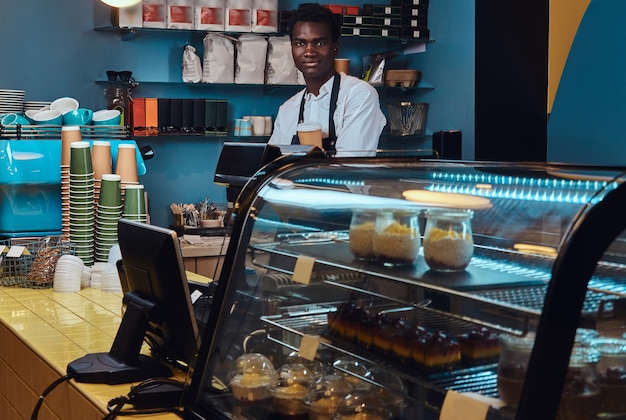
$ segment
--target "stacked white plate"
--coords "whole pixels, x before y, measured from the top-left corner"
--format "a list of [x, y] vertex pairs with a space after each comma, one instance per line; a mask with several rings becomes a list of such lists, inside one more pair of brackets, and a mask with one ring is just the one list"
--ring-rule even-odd
[[80, 291], [81, 287], [82, 278], [84, 270], [84, 263], [80, 258], [73, 255], [62, 255], [58, 260], [56, 266], [53, 281], [53, 290], [56, 292], [73, 292]]
[[24, 110], [25, 112], [30, 110], [33, 111], [40, 111], [44, 110], [49, 109], [51, 101], [24, 101]]
[[25, 91], [19, 90], [0, 89], [0, 114], [18, 112], [23, 112], [24, 108], [24, 101]]

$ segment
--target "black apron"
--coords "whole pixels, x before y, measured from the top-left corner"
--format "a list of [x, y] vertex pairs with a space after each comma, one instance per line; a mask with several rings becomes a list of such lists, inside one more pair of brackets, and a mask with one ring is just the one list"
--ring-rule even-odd
[[[329, 118], [329, 133], [328, 138], [322, 138], [322, 145], [326, 154], [331, 157], [336, 154], [336, 142], [337, 140], [334, 121], [333, 117], [337, 106], [337, 100], [341, 78], [340, 74], [335, 73], [334, 80], [332, 86], [330, 101]], [[302, 97], [300, 106], [298, 123], [304, 123], [304, 111], [306, 99], [306, 90]], [[300, 144], [297, 133], [292, 138], [291, 144]]]

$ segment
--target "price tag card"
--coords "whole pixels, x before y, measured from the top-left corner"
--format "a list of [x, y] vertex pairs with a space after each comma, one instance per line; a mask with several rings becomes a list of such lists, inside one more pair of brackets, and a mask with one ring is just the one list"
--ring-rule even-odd
[[303, 358], [310, 361], [314, 360], [316, 354], [320, 343], [320, 336], [304, 335], [302, 338], [299, 350], [298, 351], [298, 355]]
[[439, 420], [456, 420], [460, 419], [471, 420], [482, 420], [486, 419], [490, 406], [499, 407], [505, 406], [501, 400], [485, 396], [475, 393], [460, 393], [453, 391], [448, 391], [444, 400], [440, 415]]
[[306, 256], [299, 256], [296, 262], [292, 278], [293, 281], [299, 283], [307, 285], [309, 284], [312, 275], [313, 267], [315, 263], [315, 258], [310, 257]]
[[7, 257], [19, 257], [25, 255], [30, 255], [30, 253], [26, 247], [24, 246], [12, 246], [7, 254], [6, 253]]

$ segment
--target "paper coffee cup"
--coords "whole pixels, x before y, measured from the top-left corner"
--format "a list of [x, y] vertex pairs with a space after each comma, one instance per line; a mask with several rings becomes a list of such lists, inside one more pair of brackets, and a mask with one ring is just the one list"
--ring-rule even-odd
[[313, 123], [302, 123], [298, 124], [297, 129], [298, 137], [300, 144], [307, 145], [312, 145], [316, 146], [321, 149], [323, 148], [322, 143], [322, 128], [320, 124], [315, 122]]
[[335, 70], [339, 73], [349, 74], [350, 64], [350, 59], [340, 58], [336, 58], [334, 62], [335, 62]]

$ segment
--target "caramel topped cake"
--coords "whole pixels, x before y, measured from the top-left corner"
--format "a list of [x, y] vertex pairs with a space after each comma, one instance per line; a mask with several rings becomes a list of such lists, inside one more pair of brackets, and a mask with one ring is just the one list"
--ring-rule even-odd
[[497, 334], [484, 327], [480, 327], [472, 330], [467, 333], [458, 335], [457, 340], [461, 347], [461, 354], [463, 359], [471, 363], [477, 362], [486, 363], [497, 361], [501, 350], [499, 339]]
[[[461, 360], [460, 345], [449, 337], [444, 333], [439, 331], [435, 333], [430, 332], [419, 340], [419, 344], [417, 354], [421, 353], [422, 360], [421, 364], [429, 370], [438, 370], [452, 367]], [[414, 349], [414, 359], [419, 362], [415, 355], [416, 353]]]

